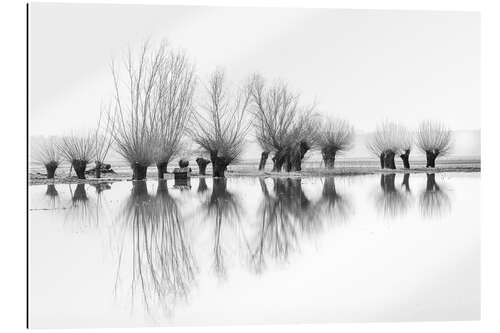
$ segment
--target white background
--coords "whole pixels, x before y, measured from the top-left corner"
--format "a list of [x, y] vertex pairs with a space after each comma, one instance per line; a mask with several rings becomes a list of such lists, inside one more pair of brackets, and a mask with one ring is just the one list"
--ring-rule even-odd
[[[380, 324], [348, 324], [246, 327], [168, 328], [177, 332], [194, 332], [204, 330], [216, 332], [252, 332], [256, 329], [277, 332], [329, 332], [336, 329], [345, 332], [420, 332], [426, 330], [434, 330], [442, 332], [497, 332], [500, 328], [499, 288], [500, 278], [499, 241], [500, 233], [497, 190], [499, 186], [496, 171], [499, 161], [498, 144], [500, 140], [498, 130], [500, 107], [499, 99], [500, 91], [500, 6], [498, 1], [446, 1], [442, 0], [398, 1], [354, 1], [289, 0], [285, 1], [256, 0], [238, 1], [147, 1], [147, 3], [180, 4], [198, 4], [295, 7], [381, 9], [458, 10], [481, 11], [482, 49], [482, 109], [481, 113], [482, 155], [482, 183], [481, 188], [482, 210], [481, 214], [482, 234], [482, 321], [476, 322], [402, 323]], [[2, 179], [1, 203], [3, 212], [1, 220], [0, 244], [0, 331], [15, 332], [24, 330], [26, 323], [26, 171], [25, 167], [26, 157], [26, 8], [23, 1], [5, 1], [1, 3], [0, 32], [1, 49], [0, 56], [0, 114], [2, 154], [0, 175]], [[101, 1], [108, 3], [139, 3], [139, 1]], [[94, 330], [101, 333], [106, 330]]]

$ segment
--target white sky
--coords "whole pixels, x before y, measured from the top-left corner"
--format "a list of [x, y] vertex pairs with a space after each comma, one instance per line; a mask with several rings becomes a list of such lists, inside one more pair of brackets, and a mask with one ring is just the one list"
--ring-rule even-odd
[[358, 131], [372, 131], [378, 121], [385, 119], [396, 120], [413, 129], [423, 119], [443, 120], [453, 129], [480, 129], [480, 17], [478, 13], [456, 12], [423, 12], [363, 10], [239, 8], [162, 6], [111, 5], [30, 4], [30, 135], [59, 135], [93, 126], [96, 122], [100, 104], [112, 95], [110, 61], [124, 52], [129, 44], [133, 48], [148, 38], [158, 39], [166, 38], [176, 47], [184, 49], [195, 62], [201, 80], [218, 65], [224, 67], [232, 82], [238, 83], [256, 70], [269, 79], [282, 78], [304, 96], [304, 102], [309, 103], [316, 99], [319, 111], [349, 120]]

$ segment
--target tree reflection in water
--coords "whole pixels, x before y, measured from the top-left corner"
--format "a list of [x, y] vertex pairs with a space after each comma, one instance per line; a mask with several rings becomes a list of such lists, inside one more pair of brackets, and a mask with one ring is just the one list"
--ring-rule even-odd
[[325, 217], [330, 220], [345, 221], [352, 212], [352, 207], [350, 202], [348, 198], [344, 195], [339, 194], [336, 188], [335, 183], [335, 177], [328, 177], [324, 179], [323, 186], [322, 195], [316, 204], [317, 210]]
[[68, 184], [70, 190], [71, 198], [71, 204], [66, 211], [65, 221], [69, 221], [73, 226], [79, 228], [83, 228], [96, 227], [98, 219], [96, 217], [96, 202], [88, 197], [85, 185], [84, 183], [78, 183], [73, 192], [73, 184]]
[[[195, 280], [196, 265], [186, 237], [185, 227], [176, 200], [169, 194], [166, 181], [160, 179], [155, 197], [149, 196], [146, 181], [134, 181], [131, 195], [126, 202], [123, 216], [125, 220], [127, 228], [131, 228], [133, 249], [131, 290], [133, 300], [136, 289], [140, 292], [147, 312], [153, 316], [153, 310], [161, 310], [164, 314], [169, 315], [178, 301], [186, 299]], [[123, 253], [123, 246], [120, 251], [117, 278], [118, 282]]]
[[420, 195], [419, 200], [419, 204], [421, 215], [426, 218], [438, 217], [447, 212], [451, 209], [451, 203], [445, 187], [436, 183], [435, 178], [435, 173], [426, 174], [427, 178], [426, 187], [424, 191]]
[[405, 188], [405, 193], [403, 193], [395, 187], [395, 174], [381, 174], [380, 183], [381, 191], [378, 192], [375, 200], [377, 209], [386, 217], [390, 217], [393, 218], [400, 215], [404, 215], [407, 211], [411, 203], [409, 195], [411, 195], [409, 183], [409, 174], [407, 179], [404, 178], [402, 184]]
[[238, 226], [242, 209], [240, 201], [237, 195], [228, 191], [227, 190], [227, 178], [213, 178], [213, 185], [212, 192], [208, 200], [203, 203], [203, 206], [209, 217], [214, 218], [214, 240], [213, 249], [214, 259], [213, 268], [219, 278], [224, 279], [227, 277], [227, 272], [224, 260], [224, 251], [222, 243], [222, 229], [224, 225], [229, 225], [238, 231], [242, 231]]
[[60, 201], [59, 194], [54, 184], [47, 184], [45, 195], [48, 199], [48, 204], [50, 209], [55, 209], [58, 204]]
[[273, 178], [274, 188], [274, 195], [270, 194], [264, 179], [260, 178], [260, 183], [263, 196], [263, 200], [259, 208], [260, 224], [255, 243], [256, 245], [252, 253], [251, 259], [252, 265], [257, 273], [261, 273], [265, 269], [267, 258], [281, 262], [286, 262], [291, 252], [298, 248], [298, 237], [300, 233], [308, 233], [318, 230], [319, 224], [321, 220], [317, 218], [314, 206], [305, 195], [302, 189], [300, 178], [292, 179]]

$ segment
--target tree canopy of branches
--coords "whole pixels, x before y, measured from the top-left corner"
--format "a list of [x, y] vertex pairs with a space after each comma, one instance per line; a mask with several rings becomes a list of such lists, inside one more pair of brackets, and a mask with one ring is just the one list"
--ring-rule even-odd
[[47, 179], [53, 179], [55, 175], [55, 172], [61, 161], [61, 156], [57, 145], [56, 138], [52, 137], [46, 139], [38, 140], [33, 149], [33, 159], [37, 162], [43, 164], [46, 169], [47, 173]]
[[156, 48], [151, 48], [149, 43], [145, 42], [139, 52], [138, 57], [134, 57], [130, 48], [122, 66], [117, 66], [113, 61], [112, 66], [116, 107], [116, 122], [113, 133], [117, 151], [130, 165], [133, 170], [133, 180], [140, 180], [146, 178], [147, 169], [154, 161], [156, 156], [157, 128], [162, 127], [157, 124], [159, 101], [163, 98], [161, 89], [159, 89], [163, 71], [165, 67], [167, 47], [165, 42]]
[[[380, 159], [381, 168], [396, 169], [394, 158], [398, 154], [402, 155], [403, 162], [408, 161], [412, 143], [412, 136], [406, 128], [399, 124], [392, 122], [385, 121], [377, 126], [376, 130], [368, 140], [367, 145], [368, 149]], [[409, 168], [409, 163], [404, 166]]]
[[339, 119], [326, 119], [319, 122], [319, 128], [315, 137], [316, 144], [321, 151], [324, 163], [326, 168], [333, 168], [334, 166], [335, 158], [338, 153], [344, 152], [352, 148], [354, 137], [354, 129], [347, 121]]
[[245, 139], [249, 127], [244, 116], [250, 102], [250, 96], [247, 89], [242, 89], [237, 92], [232, 92], [228, 90], [224, 72], [218, 68], [210, 75], [206, 89], [206, 100], [194, 114], [193, 119], [193, 127], [190, 129], [191, 139], [210, 155], [214, 177], [224, 177], [224, 173], [228, 165], [238, 159], [242, 152]]
[[192, 114], [193, 108], [193, 99], [195, 88], [194, 66], [191, 65], [184, 53], [171, 51], [165, 55], [165, 57], [159, 77], [155, 98], [157, 99], [155, 108], [156, 116], [156, 120], [154, 128], [156, 139], [156, 151], [155, 158], [157, 166], [159, 178], [163, 178], [163, 175], [170, 160], [179, 153], [180, 145], [182, 139], [188, 122]]
[[254, 75], [250, 83], [249, 89], [251, 94], [253, 105], [252, 111], [253, 115], [253, 125], [257, 141], [263, 150], [259, 170], [263, 170], [270, 152], [274, 152], [274, 162], [273, 171], [280, 171], [284, 165], [287, 171], [301, 170], [301, 162], [305, 154], [312, 147], [312, 128], [314, 124], [312, 117], [314, 106], [307, 108], [301, 108], [299, 104], [300, 96], [291, 92], [287, 85], [280, 81], [268, 87], [261, 75]]
[[417, 133], [417, 147], [425, 153], [427, 162], [426, 167], [435, 167], [435, 161], [437, 157], [446, 155], [452, 149], [452, 135], [450, 130], [442, 123], [429, 121], [424, 121], [419, 126]]
[[63, 137], [58, 144], [59, 151], [71, 164], [79, 179], [85, 179], [85, 171], [87, 164], [95, 158], [96, 146], [95, 138], [93, 133], [89, 133], [83, 136], [71, 135]]

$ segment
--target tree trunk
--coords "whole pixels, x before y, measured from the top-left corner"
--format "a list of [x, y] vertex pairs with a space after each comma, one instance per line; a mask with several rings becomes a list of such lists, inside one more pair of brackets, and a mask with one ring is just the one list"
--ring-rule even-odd
[[409, 179], [410, 175], [409, 173], [405, 173], [403, 177], [403, 181], [402, 184], [405, 188], [406, 192], [411, 192], [409, 183]]
[[268, 151], [264, 151], [261, 153], [261, 157], [258, 170], [261, 171], [265, 169], [265, 167], [268, 157], [269, 153]]
[[78, 179], [85, 179], [85, 171], [87, 163], [87, 161], [83, 160], [73, 160], [72, 162], [72, 166], [75, 171], [76, 174]]
[[335, 149], [322, 148], [322, 155], [324, 163], [326, 168], [331, 169], [335, 168], [334, 167], [335, 159], [337, 150]]
[[158, 178], [160, 179], [164, 179], [164, 175], [167, 171], [167, 167], [168, 163], [166, 162], [161, 162], [157, 163]]
[[303, 141], [299, 143], [298, 150], [297, 150], [292, 154], [290, 156], [291, 171], [301, 171], [301, 164], [304, 157], [307, 152], [310, 148], [309, 144], [307, 142]]
[[287, 158], [287, 155], [285, 151], [284, 150], [280, 150], [276, 152], [273, 158], [273, 161], [274, 163], [272, 171], [275, 172], [281, 172], [283, 165], [285, 162]]
[[56, 162], [50, 162], [46, 164], [45, 163], [45, 167], [47, 172], [47, 179], [52, 179], [54, 178], [56, 169], [57, 169], [58, 165]]
[[209, 155], [211, 155], [211, 160], [213, 172], [213, 177], [221, 177], [221, 178], [225, 177], [225, 173], [228, 163], [222, 158], [218, 156], [217, 156], [216, 152], [213, 152]]
[[387, 151], [384, 155], [384, 164], [385, 168], [390, 169], [396, 169], [394, 158], [395, 158], [395, 153], [391, 151]]
[[199, 157], [199, 158], [196, 159], [197, 165], [198, 163], [199, 171], [199, 175], [205, 175], [206, 173], [206, 168], [210, 161], [204, 158]]
[[381, 152], [379, 159], [380, 157], [380, 165], [381, 169], [384, 169], [384, 155], [385, 155], [383, 151], [382, 154]]
[[133, 173], [133, 177], [132, 175], [133, 180], [142, 180], [146, 179], [147, 170], [147, 166], [144, 166], [136, 162], [133, 166], [132, 164]]
[[102, 163], [98, 161], [96, 161], [95, 164], [96, 165], [95, 168], [95, 177], [97, 178], [101, 178], [101, 169]]
[[426, 151], [426, 158], [427, 162], [426, 167], [430, 167], [434, 168], [435, 166], [435, 161], [437, 156], [438, 155], [431, 151]]
[[410, 169], [409, 157], [410, 155], [410, 150], [404, 150], [406, 151], [402, 154], [400, 156], [403, 162], [404, 168], [406, 169]]

